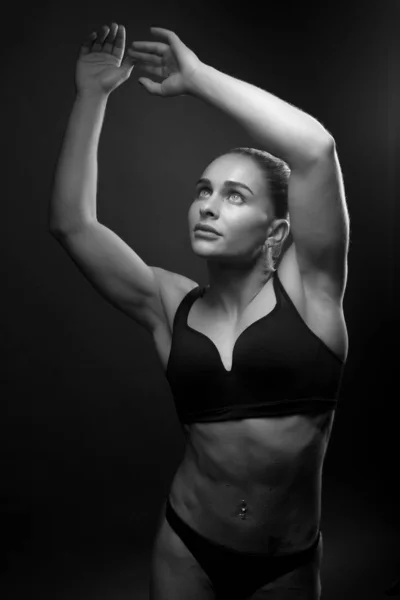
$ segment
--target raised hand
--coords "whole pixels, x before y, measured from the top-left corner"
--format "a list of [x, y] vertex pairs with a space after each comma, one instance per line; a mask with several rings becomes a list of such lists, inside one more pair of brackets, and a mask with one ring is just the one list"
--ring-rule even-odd
[[126, 35], [124, 26], [112, 22], [111, 27], [103, 25], [99, 33], [93, 32], [81, 47], [75, 75], [76, 84], [78, 93], [109, 94], [130, 77], [135, 62], [128, 55], [123, 59]]
[[150, 32], [164, 41], [136, 41], [132, 42], [133, 49], [129, 48], [126, 53], [135, 60], [133, 61], [147, 73], [158, 76], [164, 81], [157, 83], [146, 77], [140, 77], [139, 80], [151, 94], [169, 97], [190, 93], [192, 78], [195, 72], [202, 64], [194, 52], [187, 47], [173, 31], [151, 26]]

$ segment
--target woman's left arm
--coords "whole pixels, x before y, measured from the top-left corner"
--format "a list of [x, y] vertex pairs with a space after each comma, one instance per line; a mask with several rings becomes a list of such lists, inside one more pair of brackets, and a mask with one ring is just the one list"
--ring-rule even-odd
[[133, 47], [128, 52], [147, 73], [161, 77], [163, 83], [157, 83], [146, 77], [139, 79], [149, 93], [165, 97], [186, 94], [199, 98], [217, 107], [238, 121], [265, 150], [287, 162], [291, 170], [288, 189], [288, 201], [291, 229], [297, 259], [303, 282], [309, 284], [309, 289], [329, 300], [342, 301], [347, 275], [347, 255], [349, 236], [349, 218], [346, 205], [343, 181], [334, 140], [327, 130], [314, 118], [290, 104], [261, 89], [223, 73], [204, 63], [186, 46], [173, 31], [151, 26], [151, 33], [163, 41], [133, 41]]
[[263, 149], [287, 162], [291, 170], [289, 182], [288, 201], [291, 228], [299, 267], [304, 281], [311, 281], [313, 288], [336, 300], [342, 300], [347, 277], [347, 255], [349, 239], [349, 218], [346, 204], [343, 180], [333, 137], [316, 119], [290, 104], [255, 86], [225, 74], [202, 62], [190, 79], [190, 94], [217, 107], [240, 123]]

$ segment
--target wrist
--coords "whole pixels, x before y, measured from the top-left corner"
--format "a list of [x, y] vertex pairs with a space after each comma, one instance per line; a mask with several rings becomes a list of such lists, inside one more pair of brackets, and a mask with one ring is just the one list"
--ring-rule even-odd
[[201, 97], [204, 86], [204, 82], [207, 78], [207, 74], [212, 70], [212, 67], [204, 63], [200, 63], [200, 64], [192, 73], [189, 79], [188, 88], [188, 93], [196, 97]]
[[81, 89], [82, 90], [77, 90], [76, 95], [76, 100], [79, 101], [95, 103], [101, 104], [106, 103], [108, 99], [109, 93], [105, 92], [101, 90]]

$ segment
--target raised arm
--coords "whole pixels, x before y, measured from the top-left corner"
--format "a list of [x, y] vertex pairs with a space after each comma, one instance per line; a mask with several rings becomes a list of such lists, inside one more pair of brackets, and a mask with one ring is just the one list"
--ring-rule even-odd
[[213, 104], [237, 120], [263, 148], [287, 162], [291, 170], [288, 189], [288, 204], [291, 230], [297, 261], [304, 285], [314, 292], [337, 302], [342, 302], [347, 279], [347, 256], [349, 241], [349, 217], [346, 204], [343, 180], [334, 140], [330, 134], [315, 118], [272, 94], [246, 82], [238, 80], [209, 66], [205, 65], [197, 70], [192, 80], [194, 96]]
[[[346, 204], [343, 180], [334, 140], [330, 133], [313, 117], [270, 93], [251, 84], [237, 79], [201, 62], [173, 31], [152, 26], [151, 33], [161, 41], [135, 41], [128, 53], [137, 60], [146, 72], [164, 78], [160, 84], [142, 76], [141, 81], [149, 93], [164, 96], [185, 93], [200, 99], [217, 107], [240, 123], [262, 148], [287, 162], [291, 170], [288, 193], [288, 204], [293, 245], [303, 284], [327, 299], [342, 302], [347, 278], [347, 256], [349, 241], [349, 217]], [[185, 83], [183, 93], [181, 84], [182, 75]]]
[[94, 287], [112, 304], [152, 331], [164, 317], [160, 286], [160, 276], [164, 270], [150, 267], [117, 235], [98, 221], [96, 211], [97, 181], [97, 152], [108, 96], [118, 86], [129, 78], [133, 67], [131, 59], [122, 60], [125, 44], [125, 29], [113, 23], [110, 29], [104, 25], [100, 34], [93, 34], [82, 47], [76, 70], [77, 95], [69, 121], [55, 175], [53, 191], [49, 209], [49, 231], [60, 243]]

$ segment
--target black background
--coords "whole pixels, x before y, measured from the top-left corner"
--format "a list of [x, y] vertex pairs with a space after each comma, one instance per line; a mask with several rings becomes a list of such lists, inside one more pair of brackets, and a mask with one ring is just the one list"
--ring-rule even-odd
[[[3, 214], [1, 237], [4, 286], [3, 327], [6, 350], [0, 425], [2, 548], [5, 554], [1, 584], [10, 599], [34, 595], [44, 598], [147, 598], [148, 559], [160, 509], [183, 453], [184, 441], [166, 379], [148, 332], [107, 303], [94, 289], [47, 230], [47, 214], [54, 171], [75, 93], [74, 72], [80, 44], [95, 27], [114, 21], [126, 25], [127, 41], [151, 39], [150, 25], [171, 29], [208, 65], [267, 90], [315, 116], [335, 138], [344, 180], [351, 227], [348, 280], [344, 303], [350, 345], [342, 391], [324, 469], [322, 525], [324, 535], [323, 598], [384, 598], [384, 590], [400, 573], [398, 504], [399, 454], [397, 379], [395, 276], [395, 137], [399, 130], [398, 2], [297, 3], [159, 2], [116, 2], [52, 2], [10, 7], [4, 16], [2, 62]], [[183, 274], [202, 284], [206, 283], [206, 265], [191, 252], [186, 218], [196, 179], [214, 156], [234, 146], [258, 146], [241, 127], [215, 108], [189, 96], [165, 99], [149, 95], [136, 81], [141, 72], [135, 69], [129, 81], [110, 95], [99, 150], [98, 219], [128, 243], [146, 263]]]

